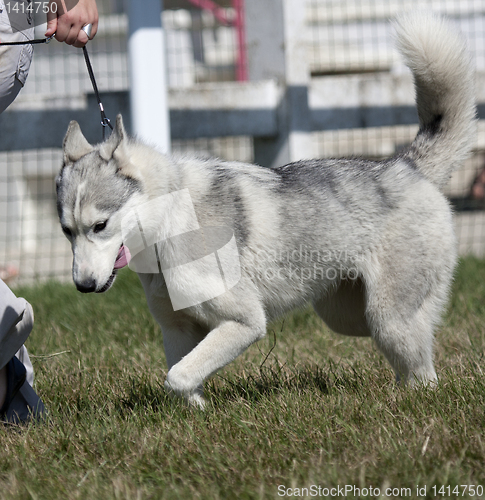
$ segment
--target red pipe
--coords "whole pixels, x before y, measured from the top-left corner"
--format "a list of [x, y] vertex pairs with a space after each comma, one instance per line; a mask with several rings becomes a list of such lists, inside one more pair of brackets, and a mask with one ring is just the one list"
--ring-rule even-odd
[[201, 9], [211, 11], [217, 21], [226, 26], [234, 26], [236, 30], [237, 58], [236, 59], [236, 81], [248, 81], [247, 61], [246, 52], [244, 0], [232, 0], [233, 8], [236, 14], [235, 18], [233, 23], [227, 16], [225, 10], [218, 5], [212, 0], [187, 0], [193, 5]]
[[207, 10], [211, 11], [215, 18], [222, 24], [228, 26], [232, 25], [231, 21], [227, 18], [225, 10], [218, 5], [212, 0], [187, 0], [192, 4], [200, 9]]
[[245, 26], [245, 17], [244, 0], [233, 0], [233, 7], [236, 13], [234, 25], [236, 29], [237, 39], [237, 49], [236, 72], [236, 81], [247, 81], [248, 79], [246, 49]]

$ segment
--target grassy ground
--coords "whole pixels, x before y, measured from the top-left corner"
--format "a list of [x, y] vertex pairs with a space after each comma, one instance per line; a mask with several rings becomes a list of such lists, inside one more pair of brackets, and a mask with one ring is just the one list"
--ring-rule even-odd
[[477, 497], [470, 488], [453, 489], [458, 485], [485, 486], [485, 334], [485, 262], [469, 258], [460, 263], [449, 311], [437, 337], [437, 370], [441, 381], [437, 391], [396, 388], [389, 366], [368, 339], [350, 339], [330, 333], [310, 310], [300, 311], [270, 326], [268, 337], [209, 382], [207, 411], [190, 410], [164, 396], [163, 382], [166, 371], [161, 335], [146, 306], [144, 296], [135, 274], [125, 270], [112, 290], [103, 296], [81, 295], [70, 285], [49, 284], [17, 291], [33, 303], [37, 323], [28, 343], [36, 372], [36, 387], [49, 409], [48, 423], [20, 429], [0, 428], [0, 499], [108, 499], [149, 498], [218, 499], [281, 498], [281, 494], [330, 496], [343, 498], [376, 497], [376, 489], [400, 498]]

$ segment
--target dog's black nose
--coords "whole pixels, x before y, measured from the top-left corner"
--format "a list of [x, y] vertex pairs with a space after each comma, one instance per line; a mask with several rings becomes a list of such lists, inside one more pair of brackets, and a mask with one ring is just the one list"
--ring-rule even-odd
[[96, 288], [96, 283], [94, 279], [87, 279], [82, 282], [78, 283], [76, 283], [77, 290], [83, 293], [90, 293], [95, 292]]

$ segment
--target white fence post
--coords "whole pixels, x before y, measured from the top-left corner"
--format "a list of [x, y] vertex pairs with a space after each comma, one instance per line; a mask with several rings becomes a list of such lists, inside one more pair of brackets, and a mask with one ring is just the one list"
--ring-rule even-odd
[[311, 138], [311, 118], [308, 102], [308, 85], [311, 78], [307, 61], [305, 12], [306, 0], [246, 0], [246, 32], [249, 78], [253, 81], [271, 78], [277, 80], [283, 89], [278, 113], [279, 131], [278, 137], [254, 138], [255, 161], [261, 165], [273, 167], [297, 160], [314, 156]]
[[163, 0], [128, 0], [129, 38], [128, 43], [130, 86], [130, 104], [132, 123], [132, 132], [149, 143], [158, 147], [164, 153], [170, 153], [170, 130], [166, 78], [166, 65], [165, 42], [161, 16], [163, 9]]

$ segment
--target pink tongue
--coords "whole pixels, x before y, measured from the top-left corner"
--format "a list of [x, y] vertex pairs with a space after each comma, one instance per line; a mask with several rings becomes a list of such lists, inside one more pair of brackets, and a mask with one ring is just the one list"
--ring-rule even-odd
[[131, 258], [131, 256], [128, 248], [123, 245], [120, 248], [117, 258], [114, 265], [114, 269], [120, 269], [126, 266], [130, 262]]

